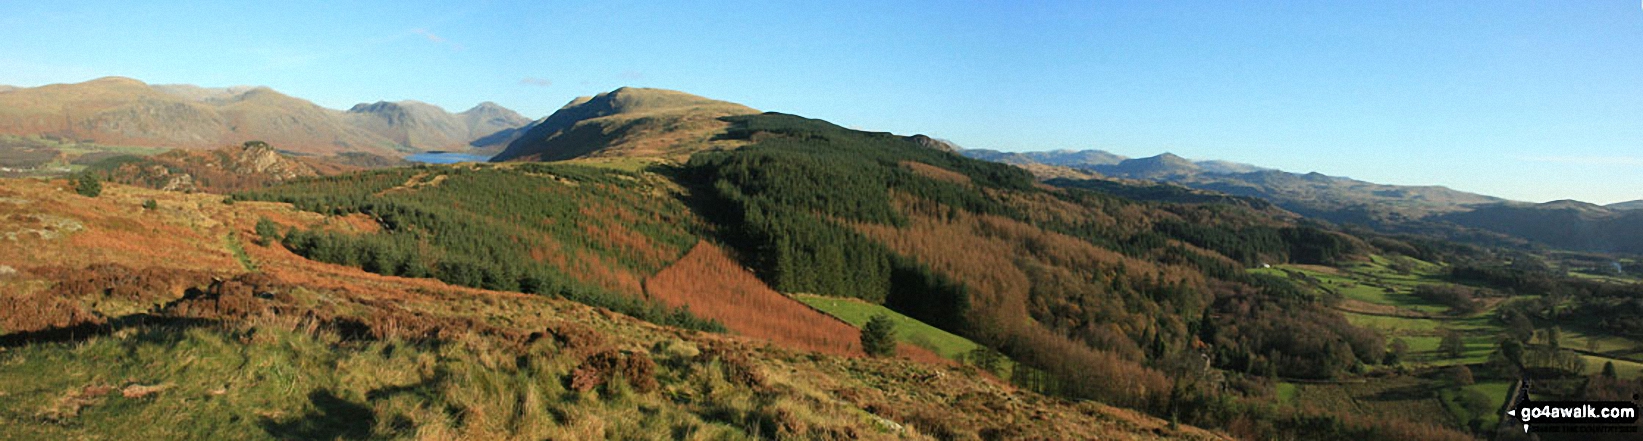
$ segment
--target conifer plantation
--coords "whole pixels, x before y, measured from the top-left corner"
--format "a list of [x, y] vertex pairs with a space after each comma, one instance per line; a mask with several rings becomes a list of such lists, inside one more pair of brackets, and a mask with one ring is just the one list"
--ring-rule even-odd
[[[455, 285], [557, 296], [612, 309], [658, 323], [705, 330], [721, 330], [723, 325], [696, 317], [683, 308], [669, 308], [640, 297], [640, 281], [679, 257], [694, 241], [683, 205], [668, 196], [649, 193], [635, 174], [573, 166], [524, 164], [504, 168], [495, 166], [407, 168], [297, 181], [262, 191], [236, 194], [236, 198], [287, 202], [302, 210], [339, 215], [364, 213], [383, 228], [374, 234], [352, 235], [316, 228], [291, 228], [282, 238], [283, 245], [297, 254], [319, 261], [357, 267], [376, 274], [435, 278]], [[533, 197], [520, 197], [514, 192], [523, 192]]]

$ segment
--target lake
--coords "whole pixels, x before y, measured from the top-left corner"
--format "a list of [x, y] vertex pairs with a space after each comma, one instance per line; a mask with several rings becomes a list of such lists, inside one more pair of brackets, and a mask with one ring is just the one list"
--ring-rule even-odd
[[463, 162], [487, 162], [491, 156], [485, 156], [461, 153], [445, 152], [425, 152], [407, 156], [406, 160], [414, 162], [438, 164], [449, 164]]

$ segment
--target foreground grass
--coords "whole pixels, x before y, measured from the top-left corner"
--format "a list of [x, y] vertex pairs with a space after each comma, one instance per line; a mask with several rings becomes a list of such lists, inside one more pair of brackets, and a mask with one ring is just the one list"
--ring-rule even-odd
[[[777, 404], [761, 402], [752, 390], [730, 386], [719, 363], [693, 364], [662, 360], [680, 368], [660, 371], [664, 394], [638, 394], [620, 382], [587, 392], [568, 391], [564, 379], [576, 366], [577, 358], [543, 342], [531, 349], [537, 356], [516, 358], [475, 339], [435, 347], [390, 341], [348, 342], [328, 332], [308, 333], [265, 326], [236, 331], [152, 325], [78, 343], [29, 345], [0, 353], [0, 439], [69, 439], [111, 434], [137, 439], [357, 439], [381, 437], [437, 439], [565, 439], [682, 437], [743, 440], [769, 426], [760, 410]], [[701, 407], [672, 405], [681, 396], [692, 396]], [[722, 416], [717, 421], [703, 420], [701, 414]]]

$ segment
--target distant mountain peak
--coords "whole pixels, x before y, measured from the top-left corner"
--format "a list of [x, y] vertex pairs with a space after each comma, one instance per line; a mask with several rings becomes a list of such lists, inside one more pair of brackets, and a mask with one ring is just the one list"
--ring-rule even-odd
[[938, 139], [922, 134], [915, 134], [907, 139], [921, 146], [950, 153], [956, 153], [963, 150], [949, 141]]
[[105, 76], [88, 81], [85, 83], [92, 84], [125, 84], [147, 86], [147, 83], [141, 81], [133, 78], [118, 76]]
[[378, 101], [373, 103], [360, 103], [353, 106], [347, 110], [347, 112], [354, 113], [363, 113], [383, 111], [399, 107], [393, 103], [385, 101]]
[[610, 92], [599, 94], [584, 100], [573, 101], [572, 105], [591, 107], [605, 115], [621, 113], [633, 113], [688, 109], [694, 107], [720, 107], [729, 106], [746, 107], [741, 105], [711, 99], [673, 90], [635, 87], [622, 87]]
[[1605, 207], [1614, 210], [1643, 210], [1643, 199], [1636, 200], [1605, 205]]
[[1576, 200], [1568, 199], [1558, 200], [1537, 204], [1535, 207], [1549, 209], [1559, 209], [1574, 210], [1584, 212], [1608, 212], [1608, 208], [1594, 204]]
[[215, 88], [184, 84], [157, 84], [150, 87], [166, 93], [193, 101], [200, 102], [217, 102], [234, 99], [248, 91], [258, 87], [245, 85]]
[[465, 114], [474, 113], [514, 112], [512, 110], [491, 101], [484, 101], [461, 113]]
[[683, 155], [712, 145], [712, 134], [721, 132], [728, 125], [717, 119], [724, 116], [760, 113], [755, 109], [738, 104], [706, 98], [674, 90], [631, 87], [621, 88], [589, 97], [578, 97], [536, 124], [491, 160], [560, 160], [591, 156], [669, 157]]
[[510, 110], [488, 101], [461, 113], [450, 113], [438, 105], [414, 100], [401, 100], [357, 104], [348, 110], [350, 117], [359, 125], [408, 147], [429, 150], [439, 150], [494, 147], [513, 139], [518, 129], [529, 124], [530, 120]]
[[241, 101], [266, 100], [295, 99], [266, 86], [256, 86], [238, 95], [234, 100]]
[[1177, 176], [1185, 176], [1197, 174], [1200, 170], [1198, 166], [1191, 161], [1172, 153], [1167, 152], [1151, 157], [1130, 159], [1108, 166], [1096, 167], [1096, 170], [1104, 174], [1149, 179], [1154, 179]]
[[412, 100], [402, 100], [398, 101], [379, 101], [372, 103], [364, 103], [356, 104], [347, 111], [351, 112], [396, 111], [407, 111], [414, 109], [426, 111], [447, 112], [442, 108], [436, 105], [424, 102]]
[[1146, 158], [1140, 158], [1135, 161], [1142, 161], [1151, 162], [1173, 166], [1194, 169], [1198, 167], [1193, 161], [1169, 152], [1165, 152], [1158, 155]]

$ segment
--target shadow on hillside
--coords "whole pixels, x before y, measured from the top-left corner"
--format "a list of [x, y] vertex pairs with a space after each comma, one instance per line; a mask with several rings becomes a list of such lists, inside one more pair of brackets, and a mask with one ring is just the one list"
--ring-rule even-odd
[[203, 327], [216, 325], [220, 321], [207, 319], [163, 316], [144, 313], [138, 313], [119, 317], [106, 322], [85, 322], [68, 326], [30, 331], [17, 332], [0, 335], [0, 348], [15, 348], [37, 343], [66, 343], [81, 342], [96, 337], [110, 334], [116, 330], [131, 327], [159, 326], [183, 328]]
[[645, 170], [666, 177], [686, 188], [685, 192], [675, 193], [675, 197], [692, 211], [704, 219], [711, 227], [699, 234], [721, 244], [727, 245], [730, 252], [742, 265], [753, 268], [761, 267], [747, 260], [739, 251], [750, 249], [753, 244], [752, 239], [747, 236], [745, 229], [735, 227], [743, 224], [741, 210], [731, 201], [719, 195], [712, 182], [708, 177], [701, 175], [699, 171], [680, 166], [652, 165]]
[[313, 410], [305, 415], [283, 422], [263, 417], [259, 424], [265, 432], [278, 439], [367, 439], [376, 423], [376, 413], [368, 407], [344, 400], [328, 390], [319, 390], [311, 393], [309, 397]]

